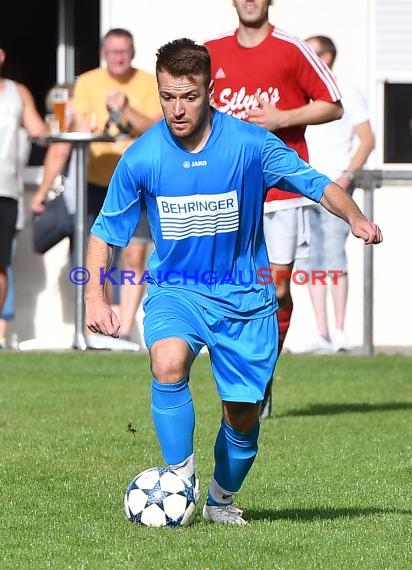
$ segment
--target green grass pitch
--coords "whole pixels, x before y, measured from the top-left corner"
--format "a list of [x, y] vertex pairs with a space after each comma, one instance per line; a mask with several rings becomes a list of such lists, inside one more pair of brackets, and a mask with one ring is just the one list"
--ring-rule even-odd
[[[123, 494], [128, 483], [140, 470], [162, 463], [152, 425], [149, 400], [150, 378], [147, 356], [98, 353], [11, 353], [0, 353], [0, 569], [59, 569], [229, 570], [233, 569], [332, 570], [348, 569], [399, 570], [412, 568], [412, 358], [397, 356], [281, 356], [277, 371], [274, 417], [262, 423], [258, 458], [236, 500], [249, 523], [246, 527], [215, 526], [202, 521], [199, 512], [193, 525], [183, 529], [151, 529], [130, 523], [123, 512]], [[206, 356], [200, 356], [192, 369], [191, 384], [196, 410], [196, 460], [204, 499], [213, 463], [213, 446], [220, 419], [220, 407]]]

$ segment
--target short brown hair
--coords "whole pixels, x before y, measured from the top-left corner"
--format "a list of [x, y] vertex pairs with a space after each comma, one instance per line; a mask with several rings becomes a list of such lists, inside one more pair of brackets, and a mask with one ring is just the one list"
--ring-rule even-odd
[[197, 44], [192, 40], [185, 38], [181, 38], [168, 43], [160, 47], [156, 55], [157, 59], [156, 64], [156, 75], [158, 76], [159, 72], [166, 71], [174, 77], [181, 77], [183, 76], [190, 77], [202, 74], [205, 78], [205, 84], [207, 88], [211, 80], [211, 62], [209, 52], [205, 46]]
[[314, 35], [306, 38], [305, 42], [312, 41], [318, 41], [320, 49], [317, 55], [321, 55], [324, 53], [330, 53], [332, 56], [332, 64], [335, 60], [337, 55], [337, 50], [336, 46], [332, 40], [332, 39], [326, 36], [320, 35]]

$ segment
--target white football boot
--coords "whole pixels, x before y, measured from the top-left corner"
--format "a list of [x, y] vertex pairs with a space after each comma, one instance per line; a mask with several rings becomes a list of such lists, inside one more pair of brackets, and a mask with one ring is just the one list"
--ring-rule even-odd
[[239, 509], [234, 507], [230, 504], [228, 505], [221, 505], [213, 506], [205, 504], [203, 508], [203, 518], [208, 521], [212, 522], [216, 524], [239, 525], [246, 525], [247, 523], [242, 517], [243, 511]]

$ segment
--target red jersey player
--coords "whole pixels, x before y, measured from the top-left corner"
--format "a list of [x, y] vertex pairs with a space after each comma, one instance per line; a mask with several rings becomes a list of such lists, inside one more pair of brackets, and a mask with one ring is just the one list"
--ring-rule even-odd
[[[276, 27], [269, 22], [269, 10], [272, 0], [232, 0], [239, 19], [239, 26], [237, 30], [205, 43], [210, 52], [212, 63], [212, 78], [215, 84], [214, 103], [219, 110], [257, 124], [273, 132], [289, 146], [297, 151], [301, 158], [309, 160], [304, 134], [306, 125], [323, 123], [338, 119], [342, 116], [343, 110], [340, 101], [340, 93], [332, 75], [327, 67], [304, 41]], [[264, 228], [270, 262], [278, 299], [279, 347], [280, 353], [291, 319], [293, 304], [290, 289], [291, 275], [295, 258], [302, 253], [309, 242], [308, 228], [310, 224], [305, 223], [304, 206], [310, 203], [307, 199], [276, 189], [270, 189], [265, 203]], [[262, 418], [271, 414], [271, 386], [270, 382], [262, 407]]]

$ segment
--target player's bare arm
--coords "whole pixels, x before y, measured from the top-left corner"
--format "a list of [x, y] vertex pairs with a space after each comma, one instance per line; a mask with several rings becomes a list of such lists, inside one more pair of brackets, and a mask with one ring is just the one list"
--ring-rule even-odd
[[90, 235], [88, 242], [86, 261], [86, 267], [90, 274], [90, 278], [86, 286], [85, 296], [86, 316], [86, 326], [91, 332], [98, 333], [115, 337], [119, 337], [120, 324], [116, 315], [112, 310], [106, 299], [105, 287], [101, 277], [101, 268], [108, 269], [111, 256], [111, 246], [96, 236]]
[[272, 132], [282, 128], [287, 128], [299, 125], [315, 125], [340, 119], [343, 113], [343, 109], [340, 102], [315, 101], [303, 106], [294, 109], [282, 110], [271, 104], [261, 97], [257, 96], [259, 102], [257, 107], [253, 108], [248, 111], [248, 117], [249, 121], [263, 127]]
[[380, 228], [366, 218], [350, 195], [345, 190], [335, 183], [331, 183], [325, 188], [323, 196], [320, 202], [328, 211], [346, 221], [351, 226], [351, 230], [354, 236], [363, 239], [366, 244], [376, 244], [381, 242], [383, 238]]

